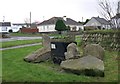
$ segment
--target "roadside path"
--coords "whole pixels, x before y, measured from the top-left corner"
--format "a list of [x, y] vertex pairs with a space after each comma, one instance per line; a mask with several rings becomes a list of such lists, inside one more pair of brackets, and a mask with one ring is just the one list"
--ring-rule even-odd
[[13, 49], [25, 47], [30, 46], [41, 45], [43, 43], [37, 43], [33, 44], [29, 44], [16, 46], [5, 48], [0, 48], [0, 50], [4, 50]]
[[15, 36], [17, 37], [14, 36], [10, 38], [0, 38], [0, 42], [12, 41], [19, 40], [27, 40], [38, 39], [42, 39], [42, 37], [19, 37]]

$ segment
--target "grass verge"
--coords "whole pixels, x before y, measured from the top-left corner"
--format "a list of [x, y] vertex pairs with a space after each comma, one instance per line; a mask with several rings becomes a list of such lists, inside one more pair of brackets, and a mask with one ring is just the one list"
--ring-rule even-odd
[[2, 44], [2, 46], [0, 46], [0, 48], [5, 48], [15, 46], [21, 45], [30, 44], [42, 42], [42, 39], [35, 39], [33, 40], [19, 40], [6, 42], [0, 42], [0, 44]]
[[[24, 36], [31, 37], [31, 36], [33, 37], [36, 36], [34, 37], [38, 36], [42, 36], [42, 33], [32, 33], [34, 34], [30, 33], [10, 33], [10, 36]], [[46, 34], [49, 36], [59, 36], [59, 34]]]
[[41, 36], [42, 34], [37, 33], [31, 34], [33, 33], [10, 33], [10, 36], [25, 36], [29, 37], [34, 36]]
[[[2, 51], [0, 51], [0, 84], [2, 81]], [[2, 47], [2, 43], [0, 43], [0, 47]]]
[[104, 62], [105, 66], [105, 77], [92, 77], [81, 75], [77, 75], [70, 73], [66, 73], [62, 71], [59, 65], [56, 65], [54, 64], [50, 61], [48, 61], [40, 63], [35, 63], [37, 64], [32, 63], [28, 63], [24, 61], [23, 60], [24, 57], [42, 47], [43, 46], [33, 46], [29, 47], [21, 48], [17, 49], [5, 50], [2, 52], [2, 57], [3, 63], [2, 61], [3, 77], [3, 82], [117, 82], [118, 80], [118, 61], [116, 60], [117, 54], [117, 52], [112, 52], [106, 51], [105, 54], [105, 58]]

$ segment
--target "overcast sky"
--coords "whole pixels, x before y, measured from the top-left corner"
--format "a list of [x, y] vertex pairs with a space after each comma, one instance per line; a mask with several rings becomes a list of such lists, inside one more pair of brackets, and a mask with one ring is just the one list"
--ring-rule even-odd
[[[30, 12], [31, 11], [32, 18], [32, 22], [37, 21], [42, 22], [40, 21], [46, 20], [50, 18], [55, 16], [58, 17], [66, 16], [73, 19], [77, 21], [82, 21], [82, 17], [83, 17], [83, 21], [86, 21], [84, 20], [89, 19], [94, 16], [95, 17], [100, 16], [99, 12], [98, 11], [98, 5], [97, 0], [0, 0], [0, 22], [3, 21], [3, 16], [5, 16], [5, 21], [8, 21], [16, 23], [20, 22], [24, 22], [25, 18], [29, 18]], [[111, 0], [109, 1], [113, 1], [117, 2], [119, 0]]]

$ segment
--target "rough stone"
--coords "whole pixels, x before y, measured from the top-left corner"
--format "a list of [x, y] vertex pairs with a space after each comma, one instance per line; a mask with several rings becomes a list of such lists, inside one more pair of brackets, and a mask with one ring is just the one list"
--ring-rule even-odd
[[83, 56], [88, 56], [89, 55], [94, 56], [102, 60], [104, 60], [104, 49], [98, 44], [87, 44], [89, 45], [85, 45], [87, 46], [85, 47], [83, 52]]
[[74, 43], [70, 43], [67, 47], [67, 52], [65, 52], [65, 58], [66, 60], [71, 59], [77, 58], [81, 56], [80, 55], [78, 51], [77, 45]]
[[93, 56], [87, 56], [77, 59], [73, 59], [62, 61], [62, 63], [60, 65], [63, 69], [69, 72], [72, 72], [78, 74], [83, 74], [91, 76], [99, 76], [103, 77], [104, 75], [104, 65], [103, 61]]
[[47, 61], [45, 60], [51, 59], [51, 51], [46, 50], [45, 48], [40, 48], [42, 49], [39, 49], [35, 52], [30, 54], [24, 58], [24, 61], [29, 62], [36, 62], [34, 63], [38, 62]]
[[24, 58], [24, 61], [29, 62], [40, 62], [45, 61], [49, 59], [51, 59], [51, 54], [50, 41], [50, 37], [44, 34], [42, 37], [43, 39], [42, 45], [43, 43], [43, 48], [39, 49], [36, 51], [30, 54]]
[[51, 41], [49, 36], [45, 34], [42, 35], [43, 42], [42, 43], [44, 47], [45, 48], [49, 50], [51, 50], [50, 43], [51, 45]]
[[0, 38], [10, 38], [10, 34], [0, 34]]

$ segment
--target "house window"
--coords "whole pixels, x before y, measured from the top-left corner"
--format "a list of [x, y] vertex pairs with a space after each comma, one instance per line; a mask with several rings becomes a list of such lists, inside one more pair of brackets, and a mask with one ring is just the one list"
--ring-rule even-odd
[[75, 30], [77, 29], [75, 25], [73, 28], [72, 26], [72, 31], [77, 31]]
[[45, 30], [45, 26], [43, 26], [43, 30]]
[[79, 27], [78, 31], [81, 31], [82, 29], [83, 28]]

